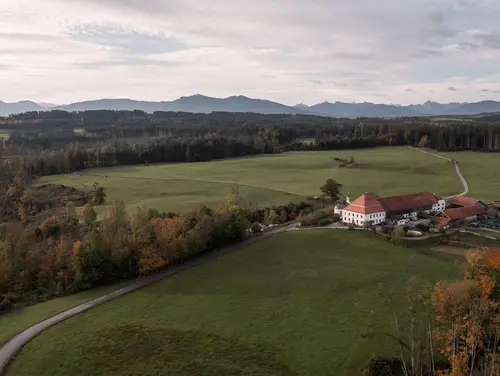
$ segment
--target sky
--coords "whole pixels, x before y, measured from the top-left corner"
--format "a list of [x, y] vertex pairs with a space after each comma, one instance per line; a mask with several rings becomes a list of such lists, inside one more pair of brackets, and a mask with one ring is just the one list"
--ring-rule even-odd
[[30, 100], [61, 104], [101, 98], [126, 98], [157, 101], [198, 94], [219, 97], [238, 95], [267, 99], [290, 105], [304, 103], [309, 105], [326, 101], [393, 103], [422, 103], [426, 101], [452, 102], [500, 100], [500, 0], [177, 0], [0, 0], [0, 100], [8, 102]]

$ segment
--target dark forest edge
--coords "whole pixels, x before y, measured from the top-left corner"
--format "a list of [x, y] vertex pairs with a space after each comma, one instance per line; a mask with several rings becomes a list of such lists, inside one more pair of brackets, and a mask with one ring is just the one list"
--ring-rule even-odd
[[485, 152], [500, 152], [500, 121], [494, 117], [445, 120], [435, 120], [427, 118], [376, 119], [372, 118], [354, 119], [339, 119], [307, 115], [266, 115], [250, 113], [222, 113], [200, 114], [165, 112], [150, 114], [139, 111], [88, 111], [76, 113], [52, 111], [48, 112], [33, 112], [0, 119], [0, 127], [9, 133], [9, 138], [2, 143], [2, 162], [0, 166], [0, 180], [9, 183], [18, 171], [26, 171], [35, 176], [70, 173], [93, 167], [163, 163], [201, 162], [254, 155], [280, 153], [288, 151], [349, 149], [388, 146], [415, 145], [432, 148], [439, 151], [454, 151], [471, 150]]

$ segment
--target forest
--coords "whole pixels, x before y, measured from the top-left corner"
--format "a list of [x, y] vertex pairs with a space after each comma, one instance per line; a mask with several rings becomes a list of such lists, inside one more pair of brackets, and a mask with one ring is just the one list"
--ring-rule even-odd
[[161, 163], [198, 162], [260, 154], [282, 153], [286, 151], [348, 149], [382, 146], [413, 145], [433, 148], [440, 151], [452, 151], [471, 150], [486, 152], [500, 152], [500, 122], [493, 117], [446, 120], [426, 118], [377, 119], [337, 119], [325, 117], [304, 115], [267, 115], [248, 113], [223, 113], [199, 114], [164, 112], [149, 114], [139, 111], [89, 111], [74, 113], [52, 111], [27, 113], [0, 119], [0, 127], [9, 131], [9, 138], [2, 143], [2, 164], [0, 168], [0, 179], [5, 182], [10, 181], [18, 170], [25, 169], [35, 176], [69, 173], [92, 167]]

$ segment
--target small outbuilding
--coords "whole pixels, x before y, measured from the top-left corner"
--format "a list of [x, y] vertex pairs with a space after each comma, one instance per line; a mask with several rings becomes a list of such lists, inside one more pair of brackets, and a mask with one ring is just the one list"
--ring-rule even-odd
[[481, 201], [473, 198], [462, 196], [455, 196], [449, 200], [448, 204], [450, 208], [458, 208], [465, 207], [480, 206], [486, 209], [488, 205]]

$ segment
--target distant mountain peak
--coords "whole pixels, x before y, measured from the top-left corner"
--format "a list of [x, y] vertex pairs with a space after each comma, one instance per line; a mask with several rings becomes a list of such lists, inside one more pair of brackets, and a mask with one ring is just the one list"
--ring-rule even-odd
[[174, 111], [200, 113], [223, 112], [249, 112], [267, 114], [305, 114], [338, 117], [380, 117], [385, 118], [423, 116], [462, 115], [473, 115], [500, 112], [500, 102], [489, 100], [473, 103], [459, 103], [455, 102], [444, 104], [428, 100], [424, 103], [405, 106], [398, 104], [378, 104], [370, 102], [357, 103], [353, 102], [348, 103], [339, 101], [333, 103], [326, 101], [312, 106], [308, 106], [302, 103], [294, 106], [289, 106], [264, 99], [251, 98], [241, 95], [231, 96], [227, 98], [214, 98], [199, 94], [184, 96], [172, 101], [156, 102], [138, 101], [126, 98], [114, 99], [99, 99], [57, 106], [44, 103], [38, 103], [28, 100], [12, 103], [0, 102], [0, 116], [33, 111], [44, 111], [48, 109], [71, 111], [102, 110], [138, 110], [150, 113], [158, 111]]

